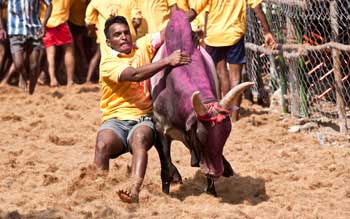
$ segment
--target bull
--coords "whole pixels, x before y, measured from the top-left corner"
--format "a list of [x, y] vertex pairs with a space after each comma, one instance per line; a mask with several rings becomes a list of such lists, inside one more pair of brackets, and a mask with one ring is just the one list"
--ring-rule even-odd
[[151, 78], [151, 94], [153, 99], [154, 113], [154, 120], [158, 135], [156, 146], [161, 162], [161, 169], [162, 191], [168, 195], [171, 183], [182, 182], [181, 176], [177, 169], [171, 161], [170, 147], [172, 140], [179, 140], [190, 150], [191, 156], [191, 166], [199, 166], [201, 170], [207, 177], [207, 192], [216, 196], [214, 180], [222, 175], [228, 177], [234, 174], [232, 168], [227, 160], [223, 156], [223, 148], [231, 130], [230, 112], [232, 108], [233, 100], [239, 96], [244, 90], [250, 87], [254, 83], [246, 82], [235, 87], [218, 102], [218, 98], [214, 65], [209, 55], [202, 48], [198, 48], [192, 37], [192, 32], [190, 24], [184, 12], [179, 10], [174, 10], [169, 21], [165, 31], [165, 44], [158, 52], [154, 59], [156, 61], [178, 49], [191, 56], [192, 62], [187, 65], [174, 67], [165, 69]]

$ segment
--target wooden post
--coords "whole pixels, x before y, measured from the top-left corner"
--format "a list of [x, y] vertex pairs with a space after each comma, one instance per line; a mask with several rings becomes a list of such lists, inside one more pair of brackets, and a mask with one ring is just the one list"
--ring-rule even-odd
[[[338, 119], [340, 131], [342, 133], [346, 133], [347, 131], [347, 119], [345, 109], [345, 105], [343, 95], [343, 86], [341, 73], [341, 69], [339, 57], [339, 50], [335, 48], [332, 48], [332, 56], [334, 72], [335, 83], [336, 97], [337, 108], [339, 117]], [[330, 6], [331, 30], [332, 28], [332, 40], [336, 42], [337, 38], [339, 34], [339, 27], [337, 19], [337, 2], [335, 1], [331, 1]]]
[[[290, 100], [290, 105], [291, 115], [299, 117], [300, 115], [300, 107], [299, 88], [298, 67], [298, 63], [297, 58], [289, 58], [288, 61], [289, 67], [288, 78], [289, 82]], [[286, 18], [287, 38], [287, 42], [295, 43], [296, 41], [296, 31], [293, 24], [292, 20], [288, 17]]]

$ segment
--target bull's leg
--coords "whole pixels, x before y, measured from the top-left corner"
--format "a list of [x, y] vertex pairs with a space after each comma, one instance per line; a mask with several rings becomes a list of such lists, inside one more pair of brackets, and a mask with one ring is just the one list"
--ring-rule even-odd
[[223, 161], [224, 171], [222, 175], [222, 176], [227, 177], [233, 176], [235, 174], [233, 169], [229, 162], [226, 160], [224, 156], [222, 156]]
[[179, 172], [175, 166], [171, 161], [171, 155], [170, 150], [171, 140], [167, 137], [159, 133], [155, 145], [160, 159], [161, 165], [161, 173], [162, 187], [162, 191], [167, 194], [169, 194], [170, 188], [170, 184], [173, 183], [182, 183], [182, 178]]
[[207, 193], [212, 195], [216, 197], [217, 195], [214, 182], [214, 179], [210, 177], [207, 177], [207, 186], [206, 191]]

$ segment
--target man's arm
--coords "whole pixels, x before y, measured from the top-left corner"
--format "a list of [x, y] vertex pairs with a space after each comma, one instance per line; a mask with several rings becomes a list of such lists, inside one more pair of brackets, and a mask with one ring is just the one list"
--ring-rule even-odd
[[263, 30], [264, 37], [265, 41], [265, 45], [271, 48], [275, 48], [276, 46], [276, 42], [274, 38], [272, 33], [271, 32], [268, 24], [264, 13], [261, 8], [261, 4], [258, 4], [257, 6], [253, 8], [253, 10], [255, 13], [257, 17], [261, 23]]
[[124, 70], [123, 71], [120, 76], [119, 79], [120, 82], [125, 81], [137, 81], [137, 82], [145, 80], [151, 77], [164, 68], [170, 66], [174, 66], [183, 65], [187, 64], [191, 62], [191, 58], [187, 55], [186, 55], [179, 50], [173, 52], [170, 56], [164, 58], [154, 63], [149, 64], [142, 66], [138, 68], [129, 67]]
[[[6, 39], [7, 36], [6, 31], [4, 28], [2, 17], [1, 15], [0, 18], [0, 40], [2, 40]], [[0, 1], [0, 13], [3, 9], [3, 1]]]
[[46, 26], [49, 19], [51, 15], [52, 9], [52, 5], [51, 0], [49, 3], [46, 1], [43, 2], [45, 3], [47, 7], [46, 6], [46, 10], [43, 22], [41, 28], [40, 38], [41, 36], [42, 38], [45, 34], [46, 30]]

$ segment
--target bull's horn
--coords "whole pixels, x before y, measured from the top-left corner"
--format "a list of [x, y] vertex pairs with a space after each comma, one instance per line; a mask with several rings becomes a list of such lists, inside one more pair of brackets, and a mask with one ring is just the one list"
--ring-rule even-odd
[[252, 82], [245, 82], [236, 86], [229, 91], [222, 99], [219, 104], [222, 107], [226, 109], [229, 109], [233, 103], [236, 98], [240, 95], [247, 89], [251, 87], [251, 86], [255, 84]]
[[207, 113], [207, 109], [203, 104], [200, 99], [199, 94], [200, 96], [200, 92], [199, 91], [195, 91], [192, 95], [192, 104], [193, 108], [197, 115], [202, 116], [203, 116]]

